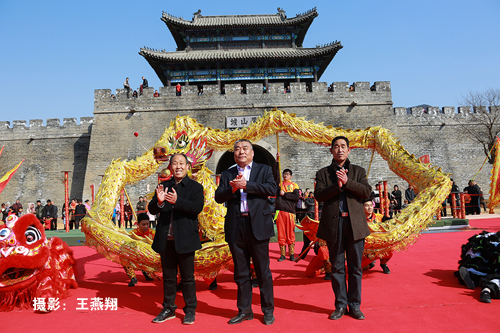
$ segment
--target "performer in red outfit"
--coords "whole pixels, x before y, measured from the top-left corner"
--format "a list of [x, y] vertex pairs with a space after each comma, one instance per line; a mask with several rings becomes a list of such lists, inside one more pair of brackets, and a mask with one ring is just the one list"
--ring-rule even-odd
[[[140, 237], [146, 238], [147, 237], [153, 240], [155, 235], [155, 231], [149, 228], [149, 217], [146, 213], [142, 213], [137, 216], [138, 224], [137, 228], [132, 230], [131, 232]], [[131, 280], [127, 286], [132, 287], [138, 283], [134, 268], [130, 266], [124, 266], [125, 271]], [[147, 281], [153, 281], [153, 276], [150, 272], [142, 271], [144, 276]]]
[[[364, 200], [364, 209], [368, 224], [369, 223], [379, 223], [384, 221], [390, 219], [381, 214], [377, 214], [373, 212], [374, 208], [374, 204], [371, 198]], [[391, 259], [393, 254], [391, 254], [385, 257], [380, 259], [380, 265], [382, 269], [385, 274], [390, 274], [390, 270], [387, 265], [387, 262]], [[374, 261], [367, 266], [365, 266], [365, 269], [370, 269], [375, 266]]]
[[[279, 211], [276, 221], [281, 257], [277, 260], [281, 262], [285, 260], [286, 250], [286, 245], [288, 245], [290, 257], [290, 261], [294, 261], [295, 237], [295, 213], [296, 205], [300, 196], [298, 184], [291, 182], [292, 172], [289, 168], [283, 171], [283, 181], [277, 189], [275, 205], [277, 211]], [[277, 184], [280, 184], [279, 169], [279, 162], [280, 153], [277, 153], [277, 161], [274, 169], [273, 170], [273, 175]]]
[[309, 264], [306, 269], [306, 276], [310, 278], [317, 276], [323, 272], [325, 272], [325, 280], [331, 280], [331, 264], [329, 258], [329, 254], [327, 245], [325, 241], [320, 239], [319, 242], [319, 247], [317, 255], [313, 259]]

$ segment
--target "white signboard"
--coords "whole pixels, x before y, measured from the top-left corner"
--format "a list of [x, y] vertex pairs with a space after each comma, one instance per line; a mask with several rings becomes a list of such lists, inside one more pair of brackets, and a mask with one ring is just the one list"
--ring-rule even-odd
[[229, 129], [233, 129], [242, 128], [247, 126], [251, 123], [257, 120], [258, 116], [230, 116], [226, 117], [226, 128]]

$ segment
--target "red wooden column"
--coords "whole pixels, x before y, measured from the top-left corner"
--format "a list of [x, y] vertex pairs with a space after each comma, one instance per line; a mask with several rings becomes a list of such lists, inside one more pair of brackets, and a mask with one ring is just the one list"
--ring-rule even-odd
[[120, 194], [120, 220], [121, 225], [124, 225], [124, 191], [122, 190]]
[[69, 171], [61, 171], [64, 172], [64, 181], [63, 181], [65, 188], [65, 217], [66, 221], [65, 228], [66, 232], [69, 233], [69, 225], [70, 221], [69, 214], [69, 179], [68, 174], [69, 176]]
[[452, 203], [451, 201], [451, 206], [453, 218], [457, 218], [457, 206], [455, 193], [451, 193]]
[[90, 185], [91, 191], [91, 201], [93, 205], [95, 198], [95, 185], [93, 184]]
[[379, 187], [379, 204], [380, 214], [385, 215], [385, 207], [384, 192], [383, 183], [381, 182], [378, 183]]
[[460, 214], [460, 218], [465, 219], [465, 206], [464, 193], [462, 193], [464, 192], [460, 193], [460, 201], [461, 205]]
[[[315, 198], [315, 212], [314, 219], [317, 221], [319, 221], [319, 204], [317, 200]], [[316, 185], [316, 180], [314, 180], [314, 190]]]
[[390, 217], [390, 210], [389, 208], [390, 202], [388, 194], [388, 186], [387, 181], [383, 181], [384, 193], [385, 211], [385, 215], [386, 217]]

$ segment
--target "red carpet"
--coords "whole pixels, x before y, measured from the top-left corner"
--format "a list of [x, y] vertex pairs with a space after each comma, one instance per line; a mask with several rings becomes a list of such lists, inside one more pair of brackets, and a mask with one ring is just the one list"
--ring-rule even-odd
[[[492, 218], [488, 217], [492, 215], [489, 215], [484, 214], [482, 215], [476, 216], [473, 218], [469, 218], [469, 224], [472, 230], [473, 229], [488, 230], [488, 231], [495, 232], [500, 231], [500, 217], [496, 217]], [[498, 213], [494, 215], [498, 216]]]
[[[132, 288], [127, 287], [128, 279], [122, 268], [86, 247], [73, 247], [78, 263], [80, 288], [70, 291], [71, 297], [61, 301], [61, 309], [48, 314], [37, 314], [25, 309], [2, 314], [2, 332], [45, 332], [69, 329], [73, 332], [128, 332], [133, 331], [162, 332], [169, 331], [216, 332], [228, 331], [241, 332], [252, 332], [256, 330], [289, 332], [322, 331], [335, 329], [352, 331], [397, 332], [453, 332], [469, 330], [480, 331], [495, 331], [499, 328], [495, 320], [500, 308], [500, 300], [495, 300], [490, 304], [479, 303], [479, 289], [472, 291], [459, 284], [453, 273], [457, 268], [461, 244], [479, 230], [426, 234], [405, 253], [397, 253], [389, 263], [392, 274], [384, 275], [378, 265], [364, 275], [362, 308], [367, 320], [359, 321], [347, 316], [338, 321], [329, 320], [328, 316], [333, 310], [334, 297], [329, 281], [324, 281], [322, 276], [310, 279], [305, 277], [304, 270], [313, 254], [311, 250], [307, 259], [296, 264], [289, 261], [278, 263], [279, 251], [276, 243], [271, 244], [271, 262], [275, 286], [276, 324], [265, 327], [260, 309], [258, 289], [254, 289], [253, 309], [256, 319], [233, 326], [228, 325], [227, 321], [236, 314], [236, 287], [229, 272], [218, 278], [220, 288], [211, 292], [203, 281], [198, 283], [198, 308], [195, 325], [183, 327], [182, 296], [178, 293], [177, 303], [179, 307], [177, 318], [161, 324], [152, 324], [151, 320], [159, 313], [162, 296], [162, 288], [159, 281], [146, 282], [140, 274], [138, 285]], [[80, 306], [77, 298], [89, 299], [95, 297], [110, 297], [118, 299], [118, 311], [77, 310]], [[493, 227], [495, 222], [484, 220], [479, 222]]]

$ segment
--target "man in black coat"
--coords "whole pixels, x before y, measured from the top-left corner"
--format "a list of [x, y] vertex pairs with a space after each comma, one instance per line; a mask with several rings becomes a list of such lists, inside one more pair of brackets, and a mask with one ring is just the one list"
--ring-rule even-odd
[[85, 206], [82, 202], [82, 199], [78, 199], [77, 202], [78, 203], [75, 208], [74, 216], [75, 222], [75, 229], [79, 229], [80, 223], [80, 221], [84, 218], [87, 213], [86, 207]]
[[413, 185], [409, 184], [409, 186], [405, 191], [405, 197], [409, 204], [414, 201], [414, 200], [416, 197], [416, 195], [414, 191]]
[[57, 230], [57, 206], [53, 205], [51, 200], [49, 199], [43, 210], [43, 215], [46, 220], [50, 220], [50, 230]]
[[394, 185], [394, 190], [391, 194], [392, 196], [396, 201], [396, 209], [399, 213], [399, 210], [401, 210], [402, 202], [402, 194], [400, 190], [399, 189], [398, 185]]
[[234, 146], [234, 157], [237, 165], [221, 173], [220, 184], [215, 193], [215, 200], [219, 203], [226, 202], [227, 212], [225, 219], [225, 239], [229, 245], [232, 254], [234, 265], [234, 279], [238, 287], [237, 302], [238, 314], [227, 323], [232, 324], [238, 324], [244, 321], [253, 319], [252, 305], [252, 288], [250, 278], [250, 258], [252, 258], [256, 273], [261, 297], [261, 308], [264, 314], [264, 324], [269, 325], [274, 323], [274, 303], [272, 275], [270, 270], [269, 247], [269, 240], [274, 234], [274, 229], [271, 211], [268, 201], [268, 196], [274, 195], [277, 189], [270, 166], [259, 164], [253, 162], [254, 153], [252, 144], [248, 139], [237, 140]]
[[[365, 239], [370, 233], [363, 206], [363, 200], [369, 198], [372, 190], [368, 182], [365, 169], [359, 166], [350, 163], [348, 156], [350, 151], [348, 138], [341, 136], [333, 138], [330, 150], [333, 156], [333, 160], [331, 165], [320, 170], [316, 174], [315, 197], [320, 202], [325, 202], [317, 233], [317, 237], [327, 242], [332, 268], [332, 286], [335, 296], [335, 311], [330, 315], [330, 319], [337, 320], [343, 317], [349, 305], [349, 314], [357, 319], [366, 319], [360, 309], [361, 299], [362, 265], [361, 265]], [[348, 275], [348, 282], [346, 285], [346, 275]]]
[[171, 157], [169, 167], [173, 177], [169, 180], [158, 185], [156, 192], [148, 206], [149, 212], [154, 215], [160, 214], [152, 247], [154, 251], [160, 254], [163, 273], [163, 283], [164, 293], [163, 308], [159, 315], [153, 319], [154, 324], [175, 318], [175, 311], [177, 307], [175, 303], [177, 275], [177, 265], [181, 274], [182, 291], [185, 303], [183, 324], [193, 324], [195, 319], [195, 311], [197, 306], [196, 287], [194, 276], [194, 259], [195, 251], [201, 249], [198, 224], [198, 215], [203, 210], [204, 202], [203, 186], [186, 175], [190, 165], [187, 158], [184, 154], [176, 154]]
[[468, 185], [468, 186], [464, 188], [464, 192], [467, 191], [471, 198], [469, 210], [470, 214], [474, 215], [475, 214], [480, 214], [480, 197], [481, 191], [478, 185], [473, 180], [469, 180]]

